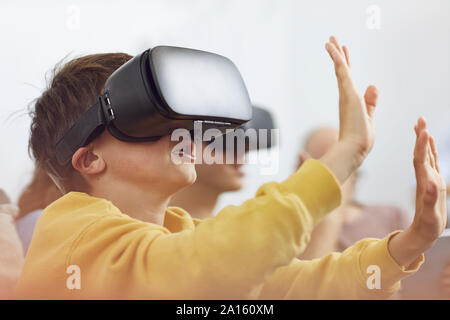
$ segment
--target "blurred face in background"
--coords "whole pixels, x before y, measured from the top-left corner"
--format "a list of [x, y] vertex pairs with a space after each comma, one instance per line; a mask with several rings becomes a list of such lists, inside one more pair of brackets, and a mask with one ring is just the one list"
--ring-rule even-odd
[[331, 128], [323, 127], [325, 128], [320, 128], [312, 132], [308, 138], [305, 144], [305, 150], [312, 158], [317, 159], [321, 158], [331, 147], [334, 143], [338, 142], [339, 134], [338, 130]]
[[[238, 162], [242, 163], [244, 161], [238, 161], [236, 153], [234, 156], [234, 160], [232, 164], [226, 164], [226, 152], [213, 151], [212, 156], [215, 157], [222, 157], [223, 161], [223, 164], [219, 164], [215, 163], [211, 164], [202, 163], [195, 166], [197, 174], [197, 178], [196, 182], [208, 186], [216, 192], [224, 192], [240, 190], [243, 186], [243, 182], [244, 174], [242, 170], [242, 164], [238, 164]], [[203, 149], [207, 147], [208, 143], [203, 143]], [[213, 152], [220, 152], [220, 154], [216, 154]]]

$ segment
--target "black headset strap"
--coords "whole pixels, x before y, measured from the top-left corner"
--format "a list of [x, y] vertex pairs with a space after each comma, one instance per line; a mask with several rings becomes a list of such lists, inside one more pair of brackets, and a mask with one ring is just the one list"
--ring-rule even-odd
[[104, 117], [102, 102], [101, 101], [102, 97], [99, 97], [98, 101], [83, 114], [79, 118], [57, 143], [55, 146], [55, 156], [59, 165], [66, 165], [71, 159], [76, 150], [81, 147], [85, 146], [95, 139], [105, 128], [106, 121]]

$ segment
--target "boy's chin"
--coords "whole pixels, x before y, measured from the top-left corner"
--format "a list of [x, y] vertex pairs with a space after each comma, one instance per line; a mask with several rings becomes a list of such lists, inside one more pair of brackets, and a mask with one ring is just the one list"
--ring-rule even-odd
[[185, 187], [193, 184], [196, 180], [197, 175], [196, 172], [195, 168], [195, 164], [182, 164], [182, 165], [178, 167], [179, 174], [177, 178], [178, 182], [184, 186], [182, 187]]

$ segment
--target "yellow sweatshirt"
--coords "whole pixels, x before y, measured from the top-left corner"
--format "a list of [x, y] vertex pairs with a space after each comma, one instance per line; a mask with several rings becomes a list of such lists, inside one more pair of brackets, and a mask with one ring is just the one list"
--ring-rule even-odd
[[[398, 266], [389, 254], [387, 244], [389, 237], [382, 240], [370, 239], [361, 241], [341, 254], [333, 253], [319, 260], [301, 261], [294, 258], [304, 250], [313, 228], [322, 217], [339, 205], [341, 196], [339, 184], [327, 167], [317, 160], [308, 160], [298, 171], [282, 183], [268, 183], [259, 188], [255, 197], [238, 206], [227, 206], [215, 217], [200, 221], [191, 218], [189, 214], [180, 208], [167, 208], [163, 226], [136, 220], [121, 212], [111, 202], [81, 193], [69, 193], [46, 208], [37, 223], [18, 286], [19, 298], [52, 298], [197, 299], [260, 298], [264, 299], [331, 298], [385, 298], [398, 288], [399, 280], [417, 269], [423, 260], [423, 255], [409, 271]], [[368, 289], [367, 284], [367, 268], [371, 265], [378, 265], [381, 276], [381, 289]]]

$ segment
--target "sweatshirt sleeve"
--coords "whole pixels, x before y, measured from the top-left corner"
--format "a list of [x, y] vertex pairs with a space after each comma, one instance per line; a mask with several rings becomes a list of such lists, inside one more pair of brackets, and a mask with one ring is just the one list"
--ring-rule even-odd
[[89, 227], [77, 241], [74, 251], [69, 258], [69, 263], [88, 264], [90, 269], [97, 270], [92, 276], [87, 275], [88, 285], [91, 281], [101, 283], [104, 290], [109, 290], [106, 284], [113, 283], [111, 276], [116, 278], [126, 277], [126, 287], [138, 296], [165, 298], [243, 298], [254, 288], [270, 276], [278, 267], [289, 264], [304, 249], [313, 228], [322, 217], [339, 205], [341, 196], [340, 186], [331, 171], [318, 160], [308, 160], [299, 170], [282, 183], [269, 183], [262, 186], [257, 192], [255, 197], [238, 206], [229, 206], [220, 211], [216, 217], [203, 220], [194, 228], [172, 233], [163, 227], [138, 222], [132, 219], [125, 221], [123, 216], [103, 217]]
[[388, 241], [400, 231], [396, 231], [383, 239], [363, 239], [341, 253], [331, 253], [322, 258], [308, 261], [303, 261], [296, 259], [289, 265], [278, 268], [272, 276], [263, 286], [259, 294], [259, 299], [384, 299], [389, 297], [399, 289], [401, 279], [416, 272], [424, 260], [423, 254], [418, 257], [415, 262], [407, 268], [398, 265], [388, 251]]

